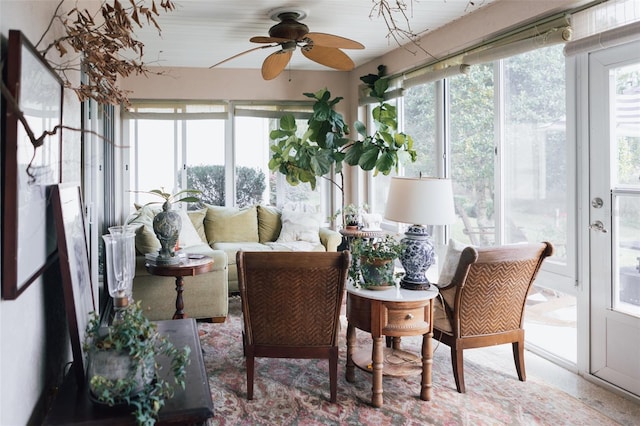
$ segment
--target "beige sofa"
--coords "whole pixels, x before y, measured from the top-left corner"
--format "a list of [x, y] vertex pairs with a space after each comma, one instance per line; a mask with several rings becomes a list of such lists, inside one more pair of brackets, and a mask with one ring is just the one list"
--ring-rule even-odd
[[[181, 212], [183, 225], [178, 242], [184, 252], [208, 255], [214, 257], [214, 268], [211, 272], [191, 277], [184, 277], [184, 310], [189, 317], [212, 320], [216, 322], [224, 321], [228, 311], [228, 295], [238, 292], [238, 283], [236, 265], [236, 254], [237, 250], [256, 251], [274, 250], [279, 251], [336, 251], [342, 239], [340, 233], [320, 227], [318, 219], [307, 213], [281, 212], [274, 207], [259, 205], [242, 209], [231, 207], [209, 206], [198, 211]], [[160, 246], [152, 227], [153, 216], [160, 210], [156, 204], [139, 208], [126, 222], [136, 226], [136, 240], [137, 262], [133, 288], [133, 299], [141, 302], [149, 320], [171, 319], [175, 311], [175, 278], [149, 275], [144, 265], [146, 253], [156, 253]]]

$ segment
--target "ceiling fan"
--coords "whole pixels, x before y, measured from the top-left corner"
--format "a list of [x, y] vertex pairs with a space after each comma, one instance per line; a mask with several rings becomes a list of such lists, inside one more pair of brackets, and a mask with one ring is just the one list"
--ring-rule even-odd
[[365, 49], [362, 44], [353, 40], [335, 35], [323, 33], [309, 32], [309, 28], [298, 20], [304, 19], [307, 15], [303, 10], [277, 9], [270, 13], [271, 19], [281, 21], [269, 29], [269, 37], [259, 36], [252, 37], [250, 41], [254, 43], [269, 44], [264, 46], [259, 46], [237, 54], [210, 67], [214, 67], [252, 51], [265, 48], [280, 47], [279, 50], [267, 56], [262, 65], [262, 75], [265, 80], [271, 80], [278, 76], [285, 68], [289, 62], [295, 49], [299, 47], [305, 57], [325, 66], [339, 70], [346, 71], [354, 68], [354, 62], [341, 49]]

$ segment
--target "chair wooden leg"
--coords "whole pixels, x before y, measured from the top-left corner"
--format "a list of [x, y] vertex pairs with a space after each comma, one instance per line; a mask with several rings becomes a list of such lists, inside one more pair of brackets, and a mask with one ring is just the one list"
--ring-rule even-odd
[[524, 359], [524, 341], [517, 341], [512, 343], [512, 349], [516, 368], [519, 380], [524, 382], [526, 379], [526, 375]]
[[246, 359], [247, 381], [247, 400], [253, 400], [254, 380], [255, 357], [251, 354], [246, 355]]
[[329, 359], [330, 383], [330, 399], [331, 403], [336, 403], [337, 399], [337, 388], [338, 354], [336, 347], [335, 353], [331, 352]]
[[454, 377], [456, 385], [456, 388], [459, 393], [465, 393], [464, 371], [463, 362], [463, 350], [452, 346], [451, 349], [451, 355], [453, 370]]

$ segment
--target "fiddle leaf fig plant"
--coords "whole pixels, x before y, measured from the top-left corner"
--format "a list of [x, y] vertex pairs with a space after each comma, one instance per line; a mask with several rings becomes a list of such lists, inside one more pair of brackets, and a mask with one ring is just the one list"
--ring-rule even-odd
[[269, 137], [275, 142], [271, 147], [272, 154], [269, 164], [269, 169], [284, 174], [288, 183], [294, 186], [302, 182], [310, 183], [311, 189], [315, 189], [318, 177], [327, 179], [341, 191], [343, 212], [345, 203], [344, 190], [343, 161], [352, 166], [357, 166], [366, 171], [374, 170], [374, 176], [380, 172], [387, 176], [393, 169], [397, 171], [400, 161], [406, 159], [414, 162], [417, 157], [411, 137], [398, 131], [397, 114], [396, 107], [384, 101], [384, 96], [389, 86], [388, 78], [384, 77], [385, 67], [380, 64], [377, 74], [369, 74], [360, 78], [371, 89], [371, 95], [380, 102], [371, 112], [376, 131], [371, 135], [367, 135], [367, 127], [361, 122], [355, 122], [356, 131], [364, 139], [355, 141], [348, 138], [350, 131], [341, 114], [335, 111], [335, 106], [344, 98], [338, 97], [332, 99], [329, 90], [325, 88], [313, 93], [304, 93], [304, 95], [315, 100], [312, 117], [308, 120], [306, 133], [300, 135], [293, 115], [287, 114], [280, 119], [279, 128], [271, 131]]
[[413, 147], [413, 139], [409, 135], [398, 131], [397, 108], [393, 105], [385, 101], [385, 94], [389, 87], [389, 79], [384, 77], [386, 69], [385, 65], [379, 65], [377, 74], [368, 74], [360, 78], [370, 90], [370, 96], [378, 100], [378, 105], [373, 108], [372, 115], [375, 131], [368, 136], [366, 125], [358, 120], [354, 125], [357, 132], [363, 139], [354, 142], [348, 151], [344, 161], [353, 166], [357, 165], [365, 171], [374, 170], [374, 177], [380, 172], [387, 176], [394, 169], [397, 173], [399, 163], [406, 160], [400, 157], [408, 158], [411, 162], [415, 162], [417, 154]]
[[[280, 127], [270, 132], [270, 137], [275, 143], [271, 148], [272, 156], [269, 162], [269, 168], [273, 171], [277, 170], [286, 176], [287, 182], [294, 186], [302, 182], [309, 183], [313, 190], [317, 184], [317, 177], [325, 177], [334, 165], [336, 174], [340, 174], [343, 160], [345, 156], [344, 152], [350, 141], [345, 137], [349, 132], [342, 115], [334, 110], [334, 106], [343, 98], [337, 97], [331, 100], [331, 94], [326, 88], [313, 93], [304, 93], [304, 95], [315, 100], [312, 117], [308, 121], [307, 131], [300, 137], [294, 115], [287, 114], [280, 119]], [[329, 177], [328, 179], [342, 191], [342, 184]]]

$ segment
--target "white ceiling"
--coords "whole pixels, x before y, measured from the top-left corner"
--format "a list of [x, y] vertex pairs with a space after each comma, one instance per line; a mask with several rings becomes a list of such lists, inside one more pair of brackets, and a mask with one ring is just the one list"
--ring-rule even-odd
[[[344, 50], [358, 66], [397, 48], [398, 44], [388, 36], [388, 30], [382, 17], [375, 14], [373, 0], [175, 0], [176, 10], [166, 13], [162, 11], [158, 21], [162, 31], [161, 36], [152, 26], [136, 30], [137, 37], [145, 44], [144, 62], [149, 66], [209, 67], [227, 58], [260, 45], [249, 41], [252, 36], [268, 36], [268, 29], [277, 23], [270, 18], [270, 10], [286, 7], [304, 10], [308, 16], [301, 21], [309, 27], [310, 32], [330, 33], [358, 41], [365, 46], [365, 50]], [[407, 7], [406, 13], [413, 33], [422, 34], [440, 27], [493, 2], [505, 0], [403, 0]], [[260, 68], [264, 59], [279, 48], [254, 50], [219, 66], [230, 68]], [[290, 62], [290, 69], [318, 70], [329, 69], [304, 57], [298, 49]], [[395, 14], [399, 26], [406, 29], [406, 22], [401, 15]], [[394, 5], [397, 0], [389, 0]]]

